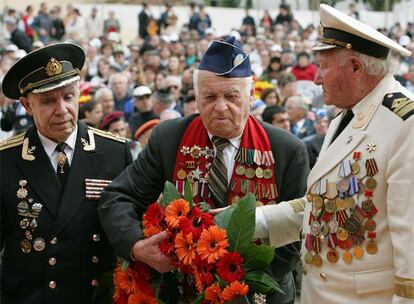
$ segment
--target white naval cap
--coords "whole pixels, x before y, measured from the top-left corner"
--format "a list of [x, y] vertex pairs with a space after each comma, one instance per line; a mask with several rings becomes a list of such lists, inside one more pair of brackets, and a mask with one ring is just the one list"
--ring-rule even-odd
[[394, 41], [379, 32], [370, 26], [359, 21], [325, 4], [320, 4], [320, 25], [321, 43], [317, 45], [313, 48], [313, 51], [321, 51], [341, 47], [354, 50], [367, 55], [378, 58], [386, 58], [390, 50], [397, 52], [405, 56], [409, 56], [411, 52]]

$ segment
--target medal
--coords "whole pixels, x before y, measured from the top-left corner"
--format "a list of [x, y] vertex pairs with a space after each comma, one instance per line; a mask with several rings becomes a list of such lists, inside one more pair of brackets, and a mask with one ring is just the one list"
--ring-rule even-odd
[[336, 263], [338, 260], [338, 256], [337, 252], [333, 249], [327, 252], [327, 260], [332, 263]]
[[34, 203], [36, 204], [33, 204], [31, 208], [32, 210], [32, 215], [33, 217], [37, 217], [39, 216], [42, 209], [43, 205], [39, 203]]
[[329, 227], [327, 223], [325, 223], [324, 225], [323, 223], [321, 230], [321, 234], [325, 237], [327, 237], [330, 231]]
[[355, 204], [355, 200], [351, 197], [349, 197], [344, 200], [345, 202], [345, 204], [346, 208], [350, 208], [350, 209], [354, 208]]
[[376, 180], [373, 178], [371, 177], [367, 179], [365, 184], [367, 189], [371, 190], [372, 191], [376, 188], [377, 184]]
[[44, 250], [46, 245], [45, 246], [45, 242], [43, 238], [36, 238], [33, 243], [33, 247], [36, 251], [40, 252]]
[[342, 258], [345, 264], [349, 264], [348, 265], [352, 263], [353, 258], [351, 253], [349, 251], [345, 251], [343, 254]]
[[373, 201], [371, 200], [366, 200], [362, 202], [362, 210], [367, 213], [372, 211], [373, 207]]
[[253, 168], [249, 167], [246, 170], [245, 175], [247, 178], [252, 179], [255, 175], [255, 170]]
[[333, 213], [336, 209], [335, 200], [328, 200], [326, 204], [325, 205], [325, 211], [329, 213]]
[[193, 158], [197, 158], [196, 159], [202, 156], [202, 150], [200, 146], [196, 145], [192, 146], [190, 150], [190, 154]]
[[376, 228], [376, 223], [373, 219], [369, 219], [365, 222], [365, 226], [364, 224], [366, 230], [369, 231], [374, 231]]
[[29, 212], [28, 211], [29, 207], [27, 202], [25, 201], [20, 201], [22, 202], [18, 203], [17, 207], [18, 213], [21, 216], [28, 216]]
[[322, 265], [322, 259], [319, 254], [315, 254], [312, 259], [312, 263], [314, 266], [318, 266], [318, 267]]
[[20, 246], [20, 247], [23, 252], [23, 253], [27, 254], [31, 252], [32, 246], [29, 241], [30, 240], [25, 239], [21, 241]]
[[356, 162], [354, 162], [353, 164], [352, 162], [351, 169], [353, 175], [357, 175], [359, 173], [360, 169], [360, 167], [358, 163]]
[[316, 221], [313, 221], [310, 226], [310, 231], [314, 236], [319, 235], [319, 234], [321, 230], [320, 224]]
[[313, 204], [316, 209], [318, 209], [322, 208], [323, 204], [323, 199], [319, 196], [314, 196], [313, 199]]
[[59, 152], [57, 157], [59, 168], [60, 166], [60, 173], [63, 174], [64, 172], [64, 167], [66, 160], [67, 157], [66, 156], [63, 152]]
[[371, 241], [367, 243], [366, 248], [367, 253], [371, 255], [373, 255], [377, 253], [378, 249], [378, 247], [376, 243], [372, 240]]
[[338, 191], [343, 193], [347, 191], [349, 188], [349, 183], [348, 179], [344, 179], [342, 180], [337, 183], [337, 187]]
[[263, 171], [263, 175], [265, 179], [271, 179], [273, 175], [273, 171], [269, 168], [268, 168]]
[[260, 179], [263, 178], [264, 175], [262, 174], [264, 173], [262, 168], [261, 167], [257, 167], [255, 171], [255, 173], [256, 177]]
[[373, 176], [377, 174], [378, 172], [378, 168], [376, 162], [374, 158], [369, 158], [371, 159], [367, 159], [365, 164], [366, 170], [368, 176]]
[[246, 171], [246, 169], [243, 165], [239, 165], [235, 168], [237, 169], [235, 170], [237, 175], [241, 176], [245, 175]]
[[183, 180], [185, 179], [187, 175], [185, 171], [186, 170], [180, 169], [177, 173], [177, 175], [178, 179]]
[[29, 219], [25, 218], [21, 220], [20, 223], [20, 227], [23, 229], [25, 229], [29, 227], [30, 223]]
[[337, 231], [337, 238], [342, 241], [346, 241], [348, 238], [348, 231], [341, 227], [339, 227]]
[[304, 257], [304, 260], [306, 264], [312, 264], [313, 258], [312, 254], [308, 251], [308, 253], [307, 251]]
[[355, 246], [353, 250], [353, 253], [354, 257], [360, 260], [363, 258], [364, 252], [363, 248], [360, 246]]

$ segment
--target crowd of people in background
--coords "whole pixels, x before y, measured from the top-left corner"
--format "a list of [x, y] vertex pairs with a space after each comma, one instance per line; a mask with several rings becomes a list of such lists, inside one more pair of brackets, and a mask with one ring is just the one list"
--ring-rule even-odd
[[[78, 9], [69, 4], [64, 8], [57, 6], [50, 8], [44, 1], [38, 8], [30, 4], [23, 12], [8, 7], [1, 17], [0, 50], [0, 84], [5, 74], [15, 61], [37, 48], [58, 41], [70, 41], [81, 45], [86, 53], [86, 64], [81, 73], [81, 92], [79, 118], [90, 126], [128, 138], [134, 158], [145, 147], [152, 129], [162, 121], [190, 115], [198, 112], [193, 86], [193, 71], [212, 40], [231, 35], [236, 37], [249, 54], [255, 82], [255, 99], [251, 108], [251, 114], [258, 119], [293, 133], [304, 141], [308, 148], [311, 168], [316, 161], [330, 121], [338, 112], [335, 108], [326, 108], [323, 104], [322, 89], [313, 83], [318, 64], [311, 50], [318, 39], [318, 29], [312, 24], [302, 28], [288, 5], [280, 5], [278, 14], [274, 16], [265, 9], [258, 23], [247, 8], [241, 26], [228, 33], [223, 33], [217, 25], [213, 25], [206, 7], [192, 3], [189, 7], [189, 17], [183, 26], [178, 27], [178, 18], [171, 3], [166, 3], [163, 13], [156, 19], [152, 13], [150, 5], [143, 4], [135, 22], [138, 26], [136, 39], [127, 44], [121, 40], [119, 16], [110, 10], [107, 16], [101, 16], [96, 7], [92, 8], [89, 16], [82, 16]], [[395, 72], [396, 77], [409, 91], [414, 92], [414, 28], [412, 23], [403, 26], [398, 23], [389, 29], [380, 30], [413, 52], [412, 56], [400, 61]], [[1, 123], [0, 139], [25, 131], [33, 122], [18, 101], [8, 99], [0, 93]], [[351, 4], [349, 13], [355, 17], [355, 10]]]

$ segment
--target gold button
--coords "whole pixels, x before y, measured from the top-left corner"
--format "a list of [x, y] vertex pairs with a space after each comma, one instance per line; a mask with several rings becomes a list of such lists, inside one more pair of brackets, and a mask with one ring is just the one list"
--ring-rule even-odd
[[50, 281], [49, 284], [49, 288], [51, 289], [55, 289], [56, 287], [56, 282], [54, 281]]
[[327, 275], [324, 273], [320, 273], [320, 276], [323, 281], [327, 281]]
[[93, 279], [91, 283], [92, 286], [97, 286], [98, 285], [98, 281], [95, 279]]
[[100, 235], [98, 234], [94, 234], [92, 238], [94, 239], [92, 240], [96, 242], [100, 241]]
[[53, 258], [49, 258], [49, 265], [51, 265], [52, 266], [56, 264], [56, 258], [52, 257]]
[[92, 262], [95, 264], [96, 264], [100, 261], [99, 260], [97, 256], [93, 256], [92, 258]]
[[50, 242], [52, 245], [56, 244], [58, 240], [57, 241], [57, 237], [53, 237], [50, 241]]

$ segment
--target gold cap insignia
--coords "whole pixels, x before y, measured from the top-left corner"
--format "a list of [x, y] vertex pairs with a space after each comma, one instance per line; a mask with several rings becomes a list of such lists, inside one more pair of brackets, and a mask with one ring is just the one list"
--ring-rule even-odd
[[59, 61], [52, 57], [47, 64], [46, 69], [46, 73], [48, 76], [52, 76], [57, 75], [62, 73], [62, 66], [60, 62]]
[[319, 27], [318, 31], [319, 30], [320, 37], [321, 36], [323, 36], [324, 28], [322, 24], [320, 24]]

